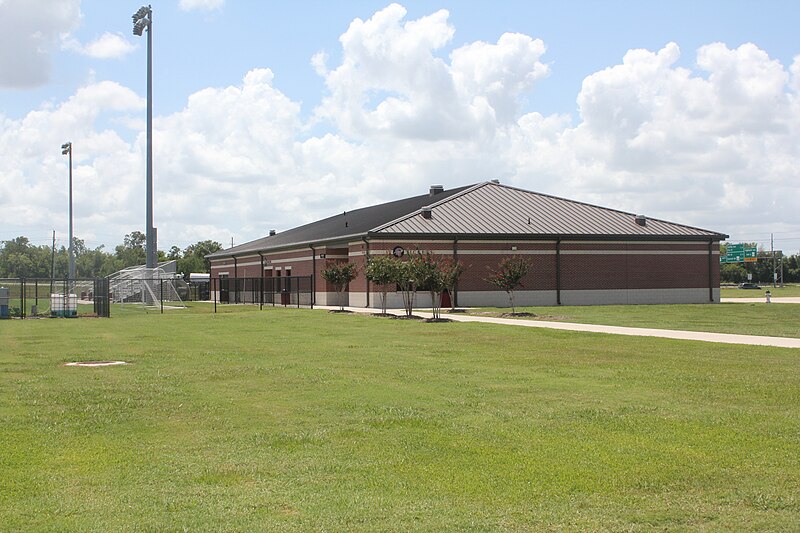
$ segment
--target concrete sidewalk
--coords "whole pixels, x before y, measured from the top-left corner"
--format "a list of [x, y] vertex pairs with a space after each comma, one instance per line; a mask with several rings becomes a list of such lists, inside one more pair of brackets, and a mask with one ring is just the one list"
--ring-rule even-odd
[[[760, 297], [732, 298], [721, 298], [721, 303], [766, 303], [765, 295]], [[779, 303], [800, 304], [800, 297], [771, 297], [771, 303]]]
[[[524, 319], [497, 318], [444, 313], [443, 317], [459, 322], [471, 322], [486, 323], [525, 327], [542, 328], [633, 336], [656, 337], [673, 339], [760, 346], [767, 346], [787, 348], [800, 348], [800, 338], [775, 337], [689, 331], [656, 329], [559, 322]], [[374, 314], [378, 311], [374, 309], [344, 307], [350, 312]], [[415, 311], [414, 315], [426, 318], [432, 317], [431, 313]], [[331, 310], [337, 310], [339, 306], [315, 306], [316, 309]], [[404, 311], [394, 309], [387, 312], [397, 315], [402, 315]]]

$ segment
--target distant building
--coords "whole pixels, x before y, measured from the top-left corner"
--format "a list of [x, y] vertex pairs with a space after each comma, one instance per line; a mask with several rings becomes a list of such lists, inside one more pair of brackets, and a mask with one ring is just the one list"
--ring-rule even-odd
[[[703, 303], [719, 301], [719, 245], [728, 235], [511, 187], [492, 181], [445, 191], [441, 186], [432, 186], [428, 194], [350, 211], [210, 254], [212, 279], [290, 276], [313, 276], [315, 304], [336, 304], [335, 290], [319, 275], [329, 260], [354, 262], [360, 266], [362, 274], [349, 286], [349, 306], [379, 307], [377, 291], [363, 277], [363, 268], [369, 256], [419, 250], [454, 258], [468, 267], [452, 297], [458, 306], [506, 306], [508, 296], [485, 281], [489, 267], [496, 267], [502, 257], [517, 255], [531, 259], [532, 267], [515, 298], [518, 305], [573, 305], [671, 303]], [[390, 292], [389, 307], [402, 307], [400, 294]], [[419, 294], [418, 305], [427, 306], [425, 295]]]

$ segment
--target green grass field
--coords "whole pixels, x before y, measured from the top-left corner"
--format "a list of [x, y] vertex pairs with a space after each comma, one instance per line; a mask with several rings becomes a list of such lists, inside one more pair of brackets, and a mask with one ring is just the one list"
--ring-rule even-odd
[[[115, 308], [110, 319], [0, 321], [0, 425], [0, 521], [3, 530], [278, 530], [397, 531], [420, 530], [795, 530], [800, 520], [800, 351], [461, 323], [428, 323], [306, 310], [225, 307], [215, 316], [206, 305], [162, 314]], [[127, 360], [131, 365], [101, 368], [64, 367], [69, 360]]]
[[800, 297], [800, 285], [787, 284], [782, 287], [773, 287], [770, 285], [762, 285], [760, 289], [741, 289], [730, 287], [725, 287], [721, 288], [721, 298], [764, 298], [766, 292], [768, 289], [773, 297]]
[[[723, 303], [719, 304], [667, 305], [643, 305], [536, 307], [516, 307], [518, 313], [527, 312], [536, 316], [518, 318], [522, 320], [540, 320], [679, 330], [714, 332], [800, 338], [800, 305], [789, 304], [742, 303]], [[489, 316], [500, 316], [510, 312], [510, 308], [478, 308], [467, 310], [471, 314]]]

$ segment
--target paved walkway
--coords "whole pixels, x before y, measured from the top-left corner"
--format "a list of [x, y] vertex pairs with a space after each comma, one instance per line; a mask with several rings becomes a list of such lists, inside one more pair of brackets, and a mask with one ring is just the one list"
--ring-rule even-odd
[[[768, 346], [800, 349], [800, 338], [775, 337], [718, 333], [642, 328], [545, 321], [522, 319], [499, 318], [446, 313], [444, 317], [459, 322], [476, 322], [508, 325], [515, 326], [601, 333], [635, 336], [655, 337], [675, 339], [747, 345]], [[346, 307], [345, 310], [361, 313], [376, 313], [375, 309]], [[415, 315], [425, 318], [431, 318], [431, 313], [414, 311]], [[335, 310], [338, 306], [314, 306], [318, 309]], [[403, 314], [402, 310], [389, 310], [389, 312], [398, 315]]]
[[[766, 301], [765, 295], [760, 297], [734, 298], [721, 298], [721, 303], [765, 303]], [[800, 304], [800, 297], [771, 297], [771, 303], [781, 303]]]

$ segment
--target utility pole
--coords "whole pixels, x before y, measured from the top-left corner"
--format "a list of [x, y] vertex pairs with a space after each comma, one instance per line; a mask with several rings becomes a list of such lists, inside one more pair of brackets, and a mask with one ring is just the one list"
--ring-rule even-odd
[[776, 260], [774, 246], [774, 235], [775, 234], [771, 233], [771, 244], [772, 266], [772, 285], [774, 289], [776, 286], [776, 275], [777, 271], [776, 266]]

